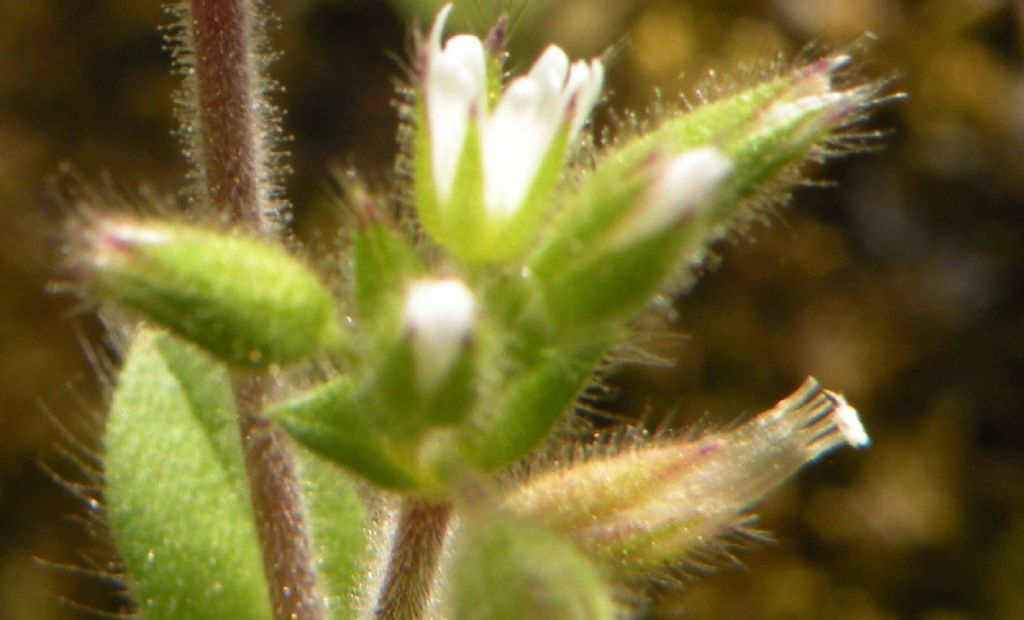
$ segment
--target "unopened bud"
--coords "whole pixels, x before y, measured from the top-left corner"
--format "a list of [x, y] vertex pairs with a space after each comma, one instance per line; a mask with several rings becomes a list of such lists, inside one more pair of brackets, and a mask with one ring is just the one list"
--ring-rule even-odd
[[473, 295], [462, 282], [453, 279], [416, 282], [409, 288], [405, 302], [403, 323], [411, 338], [416, 373], [421, 385], [425, 387], [436, 386], [452, 367], [460, 353], [471, 339], [475, 321], [476, 303]]
[[625, 246], [667, 229], [685, 219], [695, 216], [711, 204], [721, 183], [732, 170], [732, 164], [728, 157], [717, 148], [709, 146], [690, 150], [668, 161], [656, 174], [652, 183], [635, 208], [612, 234], [611, 244], [617, 246]]
[[422, 280], [412, 283], [406, 290], [397, 333], [392, 333], [391, 342], [383, 351], [378, 363], [374, 364], [360, 397], [367, 412], [381, 433], [403, 441], [415, 438], [431, 428], [458, 424], [468, 414], [475, 399], [477, 387], [475, 358], [472, 344], [476, 321], [476, 301], [471, 291], [458, 279]]
[[752, 506], [806, 464], [845, 444], [863, 448], [870, 443], [856, 412], [842, 397], [822, 389], [814, 379], [808, 379], [795, 393], [733, 431], [710, 434], [696, 440], [633, 448], [614, 456], [593, 459], [535, 478], [507, 497], [506, 507], [572, 538], [587, 551], [606, 560], [641, 570], [678, 562], [741, 523]]
[[101, 296], [130, 309], [192, 341], [232, 364], [254, 367], [293, 362], [337, 346], [342, 339], [331, 295], [310, 270], [277, 246], [238, 236], [226, 235], [183, 225], [117, 218], [92, 217], [77, 231], [70, 250], [79, 276]]

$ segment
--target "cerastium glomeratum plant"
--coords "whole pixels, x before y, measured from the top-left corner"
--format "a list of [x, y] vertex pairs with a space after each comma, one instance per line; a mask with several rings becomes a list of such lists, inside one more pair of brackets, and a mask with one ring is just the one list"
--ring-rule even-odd
[[766, 411], [729, 430], [685, 436], [628, 429], [597, 431], [573, 417], [575, 400], [627, 357], [627, 345], [655, 300], [681, 292], [713, 241], [786, 199], [805, 163], [857, 146], [849, 127], [880, 101], [877, 85], [851, 79], [847, 54], [826, 55], [689, 110], [661, 114], [645, 127], [597, 141], [587, 131], [591, 112], [601, 103], [606, 67], [601, 59], [574, 60], [550, 45], [523, 75], [507, 75], [503, 20], [484, 38], [445, 34], [450, 4], [415, 44], [410, 87], [399, 94], [404, 123], [393, 192], [372, 191], [351, 179], [341, 205], [350, 215], [341, 265], [330, 285], [294, 253], [279, 185], [283, 172], [261, 34], [264, 18], [254, 0], [193, 0], [175, 6], [174, 53], [186, 83], [178, 99], [193, 173], [184, 217], [115, 213], [87, 199], [70, 227], [68, 259], [81, 290], [100, 303], [125, 344], [103, 441], [103, 508], [137, 612], [150, 620], [379, 618], [384, 619], [607, 619], [643, 613], [638, 586], [714, 555], [726, 537], [743, 531], [755, 503], [805, 465], [841, 446], [866, 447], [870, 442], [852, 406], [811, 379]]

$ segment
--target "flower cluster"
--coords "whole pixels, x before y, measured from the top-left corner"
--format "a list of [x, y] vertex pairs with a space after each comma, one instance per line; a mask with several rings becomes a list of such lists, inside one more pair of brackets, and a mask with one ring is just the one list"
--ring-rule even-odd
[[[864, 447], [871, 443], [855, 409], [812, 379], [759, 416], [730, 429], [686, 438], [621, 431], [606, 443], [585, 438], [572, 457], [517, 477], [502, 472], [517, 470], [567, 425], [577, 399], [606, 369], [652, 303], [679, 293], [711, 243], [767, 202], [784, 200], [803, 162], [833, 152], [839, 131], [874, 101], [874, 85], [836, 86], [848, 55], [829, 56], [687, 112], [667, 113], [631, 135], [594, 146], [586, 158], [572, 159], [605, 82], [601, 59], [573, 60], [557, 46], [548, 46], [523, 75], [505, 78], [501, 30], [484, 41], [467, 33], [443, 38], [452, 5], [446, 5], [418, 47], [415, 94], [401, 160], [412, 184], [381, 205], [410, 203], [421, 228], [400, 226], [364, 188], [351, 188], [349, 207], [362, 211], [351, 228], [343, 280], [329, 284], [278, 242], [184, 224], [119, 217], [86, 217], [75, 229], [71, 266], [90, 289], [154, 326], [140, 330], [118, 379], [104, 442], [104, 481], [112, 532], [148, 618], [270, 618], [268, 595], [337, 601], [341, 616], [359, 616], [348, 602], [376, 603], [375, 617], [419, 619], [430, 600], [441, 618], [484, 620], [531, 618], [610, 620], [622, 616], [617, 591], [716, 546], [714, 541], [742, 526], [760, 499], [806, 465], [843, 446]], [[286, 542], [316, 549], [299, 584], [266, 588], [258, 560], [263, 535], [238, 475], [269, 442], [270, 424], [291, 436], [302, 461], [293, 492], [250, 494], [284, 509]], [[363, 491], [403, 497], [390, 550], [370, 513], [392, 501], [366, 504], [335, 465], [361, 478]], [[253, 480], [278, 481], [283, 455]], [[377, 599], [369, 589], [376, 575], [385, 577]], [[274, 547], [266, 567], [280, 559]]]

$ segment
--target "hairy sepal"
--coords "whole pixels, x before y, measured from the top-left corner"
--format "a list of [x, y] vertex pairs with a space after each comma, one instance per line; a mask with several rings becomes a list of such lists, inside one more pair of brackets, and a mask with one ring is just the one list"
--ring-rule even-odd
[[340, 348], [344, 340], [331, 295], [312, 271], [278, 246], [239, 235], [222, 234], [190, 226], [124, 218], [92, 217], [76, 232], [72, 246], [73, 258], [87, 285], [102, 297], [127, 308], [197, 344], [230, 364], [253, 368], [297, 362], [305, 358]]

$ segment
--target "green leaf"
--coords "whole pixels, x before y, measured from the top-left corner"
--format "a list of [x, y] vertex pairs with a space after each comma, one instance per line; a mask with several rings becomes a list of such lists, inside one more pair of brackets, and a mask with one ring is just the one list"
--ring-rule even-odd
[[128, 354], [112, 404], [105, 437], [106, 504], [112, 534], [126, 566], [141, 613], [149, 620], [221, 620], [225, 618], [272, 619], [257, 534], [246, 486], [230, 385], [225, 369], [198, 350], [163, 333], [147, 330], [139, 333]]
[[350, 478], [333, 464], [301, 448], [295, 451], [302, 473], [302, 489], [306, 504], [312, 549], [317, 559], [317, 584], [324, 599], [328, 617], [334, 620], [346, 620], [355, 617], [354, 604], [362, 581], [369, 550], [367, 537], [368, 517]]

